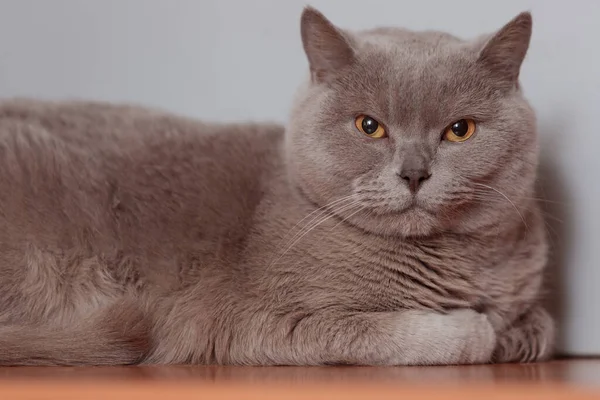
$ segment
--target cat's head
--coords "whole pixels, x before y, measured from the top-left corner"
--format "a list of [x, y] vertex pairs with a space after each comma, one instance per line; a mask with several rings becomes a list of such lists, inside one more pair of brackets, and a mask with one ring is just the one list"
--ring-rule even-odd
[[357, 33], [340, 30], [314, 8], [306, 8], [301, 19], [302, 40], [310, 66], [310, 79], [299, 91], [291, 115], [286, 139], [291, 176], [303, 195], [319, 206], [331, 205], [330, 209], [341, 218], [366, 230], [381, 234], [415, 236], [447, 231], [460, 232], [476, 232], [520, 217], [518, 208], [531, 198], [537, 164], [537, 139], [534, 114], [519, 88], [519, 71], [529, 45], [532, 23], [530, 13], [522, 13], [494, 34], [467, 41], [439, 32], [413, 32], [396, 28], [383, 28]]

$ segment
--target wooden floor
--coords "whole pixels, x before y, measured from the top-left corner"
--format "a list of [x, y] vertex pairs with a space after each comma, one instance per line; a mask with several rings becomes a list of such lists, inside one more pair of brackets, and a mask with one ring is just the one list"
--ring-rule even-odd
[[304, 368], [291, 367], [265, 368], [171, 366], [167, 367], [26, 368], [16, 367], [0, 368], [0, 399], [59, 399], [63, 400], [106, 399], [234, 399], [238, 400], [321, 399], [438, 399], [560, 399], [600, 399], [600, 360], [559, 360], [543, 364], [447, 367], [408, 367], [388, 368], [342, 367]]

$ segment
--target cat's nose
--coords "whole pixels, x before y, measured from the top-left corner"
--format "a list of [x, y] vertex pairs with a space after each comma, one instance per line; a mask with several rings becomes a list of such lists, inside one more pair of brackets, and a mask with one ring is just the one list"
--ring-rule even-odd
[[430, 178], [431, 174], [427, 170], [423, 169], [410, 169], [406, 170], [403, 170], [398, 174], [402, 180], [404, 180], [408, 185], [412, 193], [414, 194], [417, 192], [424, 181]]

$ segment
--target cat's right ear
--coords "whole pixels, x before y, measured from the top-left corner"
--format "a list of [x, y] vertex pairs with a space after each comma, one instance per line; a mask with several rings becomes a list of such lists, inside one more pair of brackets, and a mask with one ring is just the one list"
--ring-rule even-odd
[[312, 80], [316, 82], [325, 82], [341, 70], [353, 63], [355, 59], [355, 55], [351, 39], [347, 35], [332, 24], [324, 15], [314, 8], [307, 6], [302, 13], [301, 22], [301, 35], [304, 49], [308, 59], [310, 67]]

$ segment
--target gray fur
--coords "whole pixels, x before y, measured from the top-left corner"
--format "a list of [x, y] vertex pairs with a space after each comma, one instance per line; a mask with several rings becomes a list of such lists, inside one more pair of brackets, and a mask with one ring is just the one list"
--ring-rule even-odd
[[[179, 363], [259, 365], [302, 364], [426, 365], [541, 360], [551, 356], [554, 338], [553, 322], [539, 304], [547, 250], [543, 221], [534, 194], [538, 149], [534, 114], [518, 87], [518, 72], [529, 43], [532, 17], [522, 13], [496, 34], [467, 42], [443, 33], [381, 28], [366, 32], [343, 32], [310, 7], [302, 16], [302, 38], [311, 68], [310, 78], [299, 91], [287, 127], [259, 124], [219, 125], [203, 123], [143, 108], [81, 102], [4, 101], [0, 110], [0, 365]], [[441, 141], [445, 126], [466, 116], [478, 122], [476, 134], [463, 144]], [[361, 135], [353, 125], [357, 114], [369, 114], [385, 124], [389, 137], [377, 140]], [[403, 170], [425, 170], [430, 176], [413, 192], [401, 177]]]

